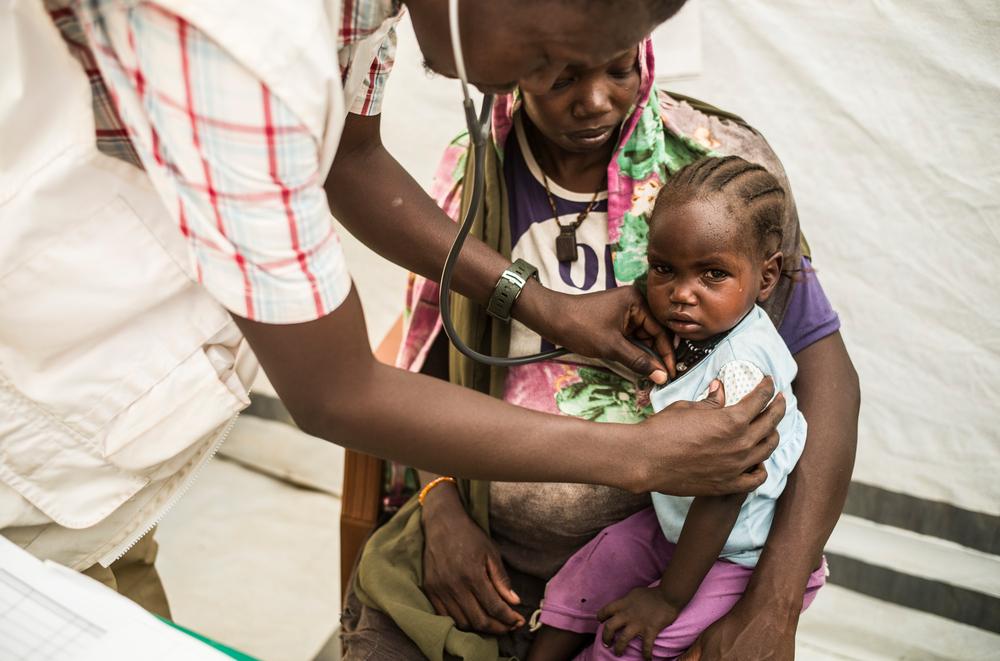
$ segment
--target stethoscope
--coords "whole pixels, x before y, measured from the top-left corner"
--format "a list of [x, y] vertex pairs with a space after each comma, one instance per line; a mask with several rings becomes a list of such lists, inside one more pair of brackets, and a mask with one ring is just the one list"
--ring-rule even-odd
[[[444, 329], [450, 341], [464, 355], [483, 364], [500, 367], [510, 367], [553, 359], [570, 353], [567, 349], [562, 348], [520, 357], [506, 358], [492, 356], [475, 351], [462, 340], [452, 323], [450, 307], [450, 288], [455, 264], [470, 231], [482, 198], [485, 182], [484, 162], [492, 127], [493, 94], [484, 95], [482, 107], [478, 114], [470, 97], [459, 33], [458, 0], [449, 0], [449, 24], [452, 48], [458, 77], [462, 88], [464, 113], [473, 153], [473, 188], [470, 203], [444, 265], [439, 284], [439, 307]], [[659, 360], [654, 351], [642, 343], [630, 338], [633, 344]]]

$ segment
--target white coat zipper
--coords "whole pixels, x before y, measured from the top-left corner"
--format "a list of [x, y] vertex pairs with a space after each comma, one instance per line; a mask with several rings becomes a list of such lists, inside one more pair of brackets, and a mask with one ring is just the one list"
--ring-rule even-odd
[[155, 528], [169, 511], [187, 492], [203, 469], [214, 457], [229, 435], [239, 416], [239, 412], [237, 412], [219, 435], [205, 456], [164, 504], [153, 518], [149, 524], [144, 527], [138, 535], [133, 536], [104, 555], [99, 561], [101, 565], [106, 567], [121, 558], [147, 534]]

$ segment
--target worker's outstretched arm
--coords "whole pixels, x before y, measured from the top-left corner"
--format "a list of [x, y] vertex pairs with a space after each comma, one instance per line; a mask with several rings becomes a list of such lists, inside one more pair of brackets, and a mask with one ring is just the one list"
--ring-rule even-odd
[[784, 402], [780, 395], [763, 411], [774, 390], [769, 378], [736, 406], [722, 408], [722, 387], [702, 403], [678, 403], [638, 425], [597, 423], [531, 411], [436, 379], [379, 364], [371, 354], [359, 299], [353, 289], [344, 303], [332, 313], [311, 323], [272, 325], [236, 318], [274, 387], [298, 424], [307, 432], [345, 446], [443, 474], [497, 480], [600, 483], [639, 492], [656, 491], [681, 495], [714, 495], [752, 490], [764, 480], [763, 469], [746, 472], [764, 460], [777, 445], [776, 425], [784, 413]]
[[[379, 116], [350, 115], [347, 119], [334, 162], [325, 185], [332, 213], [351, 233], [382, 256], [410, 270], [437, 281], [457, 231], [456, 225], [382, 146]], [[617, 361], [660, 382], [665, 381], [665, 366], [628, 342], [625, 336], [635, 334], [653, 339], [657, 353], [671, 361], [671, 348], [665, 332], [650, 314], [641, 293], [629, 286], [596, 293], [575, 296], [554, 292], [530, 280], [514, 307], [514, 317], [550, 341], [584, 355]], [[484, 305], [489, 299], [496, 283], [509, 261], [474, 237], [468, 238], [454, 273], [453, 289]]]

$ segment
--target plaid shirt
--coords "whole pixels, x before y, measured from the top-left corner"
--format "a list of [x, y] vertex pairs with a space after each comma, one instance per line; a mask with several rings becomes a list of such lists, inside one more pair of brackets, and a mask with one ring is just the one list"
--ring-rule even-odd
[[[159, 190], [191, 248], [200, 282], [227, 308], [240, 316], [267, 323], [294, 323], [317, 319], [335, 309], [346, 297], [352, 286], [327, 203], [317, 141], [290, 109], [234, 57], [192, 25], [156, 5], [141, 2], [131, 7], [115, 0], [45, 0], [51, 16], [91, 80], [98, 149], [158, 174]], [[343, 0], [343, 21], [338, 35], [339, 63], [343, 80], [353, 65], [354, 45], [402, 11], [397, 0]], [[394, 61], [395, 30], [391, 29], [369, 67], [363, 90], [350, 104], [351, 113], [370, 115], [379, 114], [385, 83]]]

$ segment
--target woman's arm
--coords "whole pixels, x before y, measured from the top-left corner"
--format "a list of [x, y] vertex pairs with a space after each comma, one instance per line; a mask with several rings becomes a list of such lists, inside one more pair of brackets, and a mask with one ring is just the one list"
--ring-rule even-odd
[[793, 658], [796, 628], [809, 575], [818, 567], [823, 548], [841, 513], [850, 481], [855, 456], [860, 395], [858, 378], [839, 332], [817, 341], [795, 355], [799, 370], [794, 386], [800, 409], [808, 422], [807, 442], [802, 456], [778, 502], [773, 524], [764, 551], [743, 597], [729, 614], [707, 630], [683, 658], [724, 658], [728, 659]]
[[[452, 617], [460, 629], [496, 635], [501, 635], [524, 624], [524, 619], [511, 607], [521, 602], [513, 591], [499, 552], [495, 544], [467, 513], [454, 483], [440, 482], [425, 494], [421, 515], [424, 536], [422, 588], [438, 614]], [[428, 351], [421, 373], [443, 380], [448, 380], [448, 339], [440, 333]], [[422, 488], [439, 476], [428, 471], [418, 471]]]

